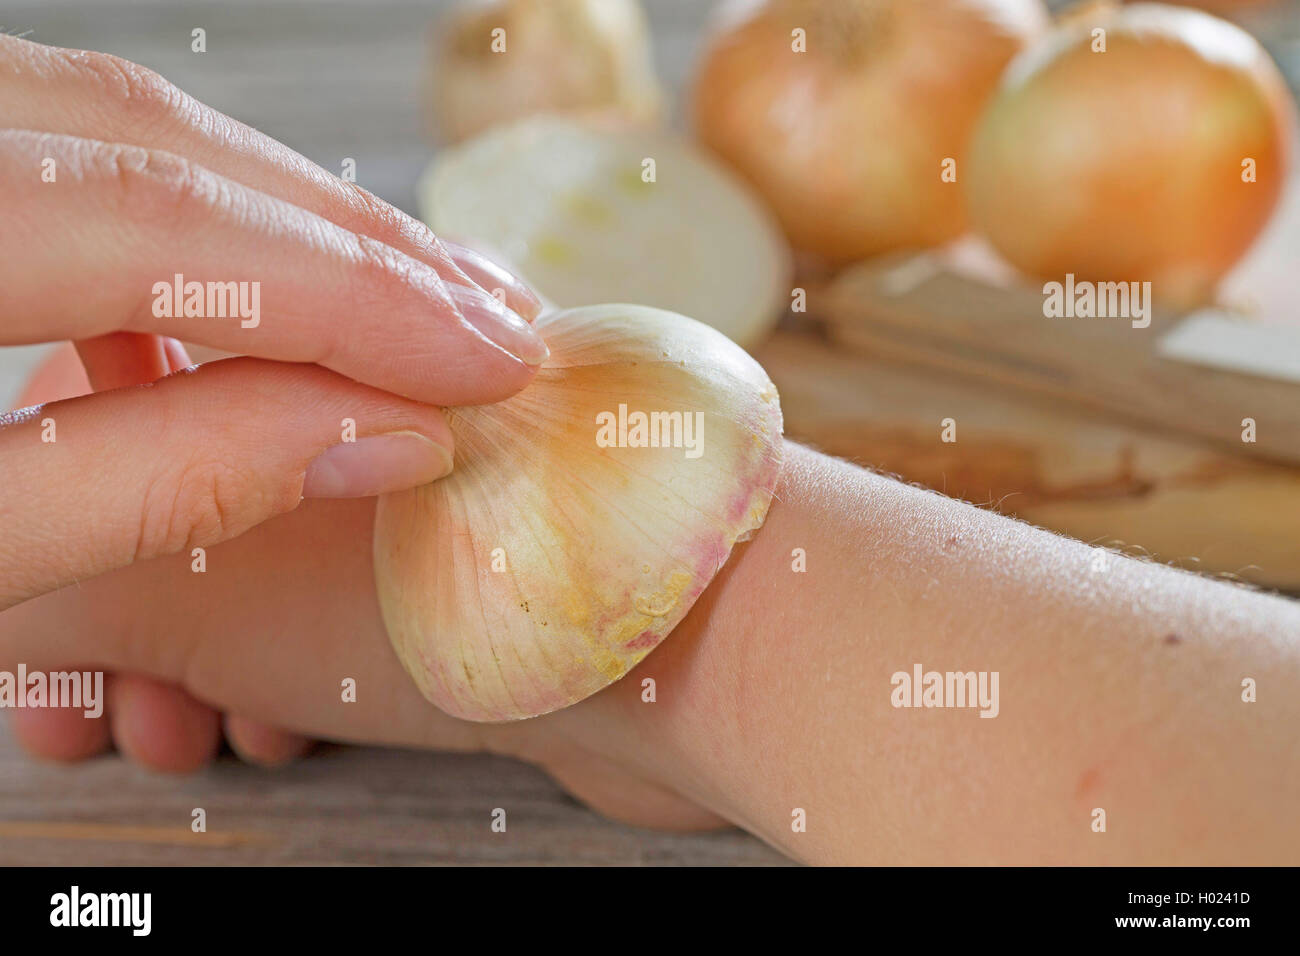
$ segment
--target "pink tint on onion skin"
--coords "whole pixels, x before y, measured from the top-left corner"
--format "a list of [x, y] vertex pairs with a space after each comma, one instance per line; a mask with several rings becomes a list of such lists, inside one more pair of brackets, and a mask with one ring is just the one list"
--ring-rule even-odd
[[627, 650], [636, 650], [653, 647], [660, 641], [661, 636], [652, 631], [648, 630], [629, 642], [625, 646]]

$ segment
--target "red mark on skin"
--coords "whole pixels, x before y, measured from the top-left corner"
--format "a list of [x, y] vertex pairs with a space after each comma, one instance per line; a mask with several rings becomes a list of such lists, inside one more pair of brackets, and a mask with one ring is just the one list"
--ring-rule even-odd
[[1101, 776], [1099, 768], [1094, 767], [1086, 770], [1081, 774], [1076, 787], [1076, 797], [1083, 797], [1098, 786]]
[[659, 641], [660, 636], [651, 631], [647, 630], [640, 635], [629, 642], [624, 646], [628, 650], [637, 650], [654, 646]]
[[1165, 645], [1174, 645], [1182, 643], [1182, 638], [1176, 633], [1171, 632], [1165, 636], [1164, 641]]

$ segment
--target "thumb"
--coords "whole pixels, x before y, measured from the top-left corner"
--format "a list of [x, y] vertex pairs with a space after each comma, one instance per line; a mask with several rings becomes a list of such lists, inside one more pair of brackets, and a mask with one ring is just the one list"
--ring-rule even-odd
[[0, 609], [49, 590], [141, 560], [206, 547], [237, 536], [261, 522], [295, 508], [302, 497], [362, 497], [426, 483], [450, 472], [452, 437], [440, 410], [374, 389], [317, 366], [237, 358], [210, 363], [145, 385], [75, 398], [0, 416]]

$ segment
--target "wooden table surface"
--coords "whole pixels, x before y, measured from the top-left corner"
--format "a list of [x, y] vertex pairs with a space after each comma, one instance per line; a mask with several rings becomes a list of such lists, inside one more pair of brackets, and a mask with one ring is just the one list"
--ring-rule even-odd
[[[782, 864], [784, 857], [738, 830], [686, 835], [642, 830], [609, 822], [576, 803], [535, 768], [503, 758], [345, 747], [324, 747], [307, 759], [277, 772], [262, 771], [227, 756], [199, 774], [178, 778], [149, 773], [110, 755], [73, 767], [33, 763], [19, 752], [6, 729], [0, 731], [0, 864], [76, 865], [237, 864], [619, 864]], [[189, 825], [196, 807], [205, 811], [208, 832], [194, 834]], [[498, 807], [506, 809], [506, 832], [491, 832], [492, 812]]]
[[[181, 779], [152, 775], [110, 756], [73, 768], [33, 764], [18, 751], [7, 731], [0, 728], [0, 864], [491, 863], [652, 864], [772, 864], [784, 861], [773, 849], [738, 831], [686, 836], [639, 830], [608, 822], [577, 804], [533, 767], [499, 758], [334, 747], [281, 772], [262, 772], [227, 757], [203, 774]], [[0, 13], [0, 29], [54, 45], [107, 51], [150, 66], [203, 101], [281, 140], [335, 173], [345, 156], [356, 159], [359, 184], [414, 213], [414, 182], [433, 154], [421, 124], [418, 91], [429, 23], [446, 4], [429, 0], [300, 0], [291, 3], [250, 0], [6, 0]], [[695, 0], [650, 0], [658, 63], [665, 82], [674, 89], [689, 72], [709, 4]], [[9, 399], [37, 350], [0, 350], [0, 398]], [[200, 806], [207, 812], [208, 834], [190, 833], [191, 811]], [[490, 815], [494, 807], [507, 808], [507, 833], [490, 832]], [[207, 30], [208, 53], [190, 52], [191, 29]]]

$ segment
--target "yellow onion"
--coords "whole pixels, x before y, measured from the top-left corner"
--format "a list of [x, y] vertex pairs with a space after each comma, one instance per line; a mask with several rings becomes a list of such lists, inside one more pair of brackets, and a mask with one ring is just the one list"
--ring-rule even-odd
[[[456, 443], [454, 472], [442, 481], [380, 498], [374, 534], [374, 557], [380, 606], [394, 650], [424, 695], [445, 712], [470, 720], [501, 721], [543, 714], [580, 700], [624, 676], [678, 624], [727, 559], [734, 545], [763, 524], [780, 471], [782, 421], [776, 390], [757, 362], [719, 332], [680, 315], [632, 305], [602, 305], [545, 314], [538, 321], [552, 355], [525, 391], [497, 405], [447, 410]], [[637, 414], [662, 416], [659, 428], [638, 428]]]
[[662, 94], [654, 73], [645, 15], [637, 0], [478, 0], [464, 2], [439, 24], [433, 43], [430, 84], [433, 124], [443, 142], [457, 142], [497, 124], [541, 112], [568, 112], [612, 114], [633, 122], [653, 122], [661, 116]]
[[[775, 211], [793, 245], [832, 261], [850, 260], [896, 248], [927, 246], [946, 240], [965, 230], [965, 213], [959, 186], [942, 178], [944, 160], [955, 160], [958, 183], [970, 131], [1006, 64], [1047, 22], [1040, 0], [769, 0], [737, 8], [707, 52], [694, 89], [694, 124], [698, 137], [755, 186]], [[807, 52], [795, 52], [796, 30], [803, 30]]]
[[1291, 0], [1175, 0], [1179, 5], [1195, 7], [1225, 16], [1247, 11], [1264, 6], [1291, 2]]
[[[974, 224], [1010, 262], [1031, 275], [1058, 280], [1068, 273], [1088, 281], [1151, 281], [1153, 295], [1175, 305], [1194, 305], [1210, 295], [1217, 280], [1237, 261], [1264, 226], [1277, 203], [1287, 175], [1293, 107], [1281, 75], [1258, 42], [1240, 28], [1196, 10], [1157, 4], [1100, 5], [1075, 15], [1009, 67], [1003, 85], [977, 130], [966, 180]], [[1104, 30], [1105, 52], [1093, 52], [1094, 30]], [[1253, 162], [1256, 182], [1242, 181], [1246, 161]]]

